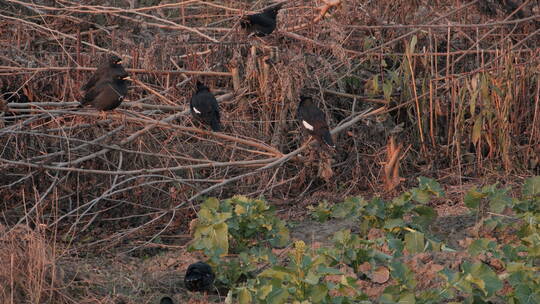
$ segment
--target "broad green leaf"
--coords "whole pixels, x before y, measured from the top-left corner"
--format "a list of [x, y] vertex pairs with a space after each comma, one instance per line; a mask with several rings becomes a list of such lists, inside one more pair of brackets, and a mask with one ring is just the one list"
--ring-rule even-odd
[[419, 188], [427, 190], [432, 194], [438, 197], [442, 197], [445, 195], [443, 190], [441, 186], [436, 180], [422, 176], [421, 175], [418, 179], [419, 183]]
[[390, 101], [391, 99], [392, 91], [393, 87], [391, 82], [387, 81], [386, 80], [383, 84], [383, 93], [385, 100]]
[[397, 227], [406, 227], [405, 222], [403, 219], [399, 218], [395, 218], [393, 219], [389, 219], [384, 222], [384, 226], [383, 227], [384, 229], [391, 230]]
[[215, 225], [214, 226], [214, 233], [212, 236], [215, 241], [214, 246], [221, 249], [223, 253], [221, 254], [225, 255], [228, 254], [229, 247], [228, 240], [228, 229], [227, 224], [223, 223]]
[[481, 238], [476, 240], [472, 242], [468, 249], [469, 255], [470, 253], [473, 257], [481, 253], [488, 251], [488, 245], [493, 242], [485, 238]]
[[267, 297], [267, 303], [276, 304], [287, 303], [287, 299], [289, 298], [289, 294], [287, 290], [284, 288], [280, 288], [278, 289], [273, 289]]
[[497, 189], [493, 191], [493, 193], [489, 195], [490, 209], [491, 211], [496, 213], [500, 213], [507, 207], [511, 206], [512, 204], [512, 199], [505, 193], [508, 192], [504, 189]]
[[322, 277], [318, 273], [314, 271], [310, 271], [305, 278], [304, 281], [311, 285], [315, 285], [318, 284], [319, 280]]
[[420, 253], [424, 251], [425, 241], [424, 234], [420, 232], [414, 231], [416, 232], [410, 232], [406, 234], [405, 235], [404, 244], [405, 242], [405, 247], [407, 250], [409, 254], [413, 254]]
[[412, 198], [416, 201], [420, 203], [424, 204], [428, 203], [431, 199], [431, 195], [427, 190], [417, 189], [419, 188], [414, 188], [409, 191], [412, 193]]
[[399, 304], [415, 304], [416, 302], [414, 293], [406, 292], [408, 293], [401, 294], [398, 301]]
[[[238, 303], [241, 304], [251, 304], [252, 302], [252, 298], [251, 294], [247, 288], [243, 287], [241, 287], [239, 292], [238, 295]], [[269, 286], [270, 290], [269, 292], [268, 290], [268, 294], [271, 290], [272, 286], [268, 285], [260, 289], [262, 289]]]
[[306, 303], [320, 303], [323, 301], [326, 296], [328, 292], [328, 288], [323, 284], [319, 284], [309, 288], [308, 295], [308, 299], [311, 301], [306, 301]]
[[318, 272], [319, 273], [325, 275], [341, 275], [343, 274], [340, 270], [335, 268], [329, 267], [322, 265], [320, 265], [317, 270]]
[[[514, 292], [515, 296], [519, 301], [520, 304], [536, 304], [540, 303], [540, 291], [537, 286], [531, 285], [533, 286], [530, 287], [526, 285], [523, 281], [524, 284], [520, 284], [516, 286]], [[535, 290], [531, 289], [531, 288], [532, 287], [536, 287]]]
[[219, 200], [216, 198], [211, 197], [211, 198], [206, 199], [201, 205], [202, 208], [206, 208], [214, 210], [217, 210], [219, 207]]
[[[390, 263], [391, 268], [391, 272], [392, 278], [393, 278], [402, 284], [408, 287], [409, 288], [415, 288], [417, 283], [415, 279], [414, 275], [407, 265], [398, 261], [395, 260]], [[387, 289], [384, 290], [387, 291]]]
[[283, 281], [287, 279], [291, 274], [287, 271], [286, 271], [281, 267], [280, 266], [281, 270], [277, 267], [273, 267], [275, 268], [270, 268], [265, 270], [261, 273], [259, 275], [260, 277], [264, 277], [273, 278]]
[[472, 264], [465, 262], [462, 265], [465, 275], [465, 280], [474, 284], [481, 289], [484, 293], [488, 297], [493, 295], [499, 290], [503, 287], [503, 284], [496, 274], [493, 270], [483, 263], [479, 262]]
[[433, 208], [426, 206], [421, 205], [416, 207], [412, 210], [418, 214], [413, 218], [413, 222], [416, 224], [421, 226], [425, 228], [434, 221], [437, 216], [437, 213]]
[[540, 176], [535, 176], [533, 177], [527, 178], [524, 183], [522, 190], [523, 195], [529, 197], [535, 197], [540, 196]]
[[245, 207], [239, 204], [238, 203], [235, 207], [235, 214], [238, 215], [242, 215], [246, 213], [246, 211]]
[[464, 202], [467, 207], [471, 209], [477, 209], [482, 199], [488, 196], [484, 193], [478, 191], [476, 187], [471, 188], [466, 194], [464, 198]]

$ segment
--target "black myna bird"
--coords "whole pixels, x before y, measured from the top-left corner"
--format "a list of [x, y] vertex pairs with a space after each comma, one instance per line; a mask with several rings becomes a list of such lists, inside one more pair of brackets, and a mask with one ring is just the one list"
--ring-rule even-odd
[[190, 291], [209, 291], [212, 286], [215, 276], [210, 265], [200, 261], [190, 265], [187, 270], [185, 275], [184, 282], [186, 288]]
[[298, 107], [297, 116], [299, 120], [303, 127], [307, 130], [309, 134], [316, 138], [320, 143], [324, 143], [332, 148], [335, 148], [329, 129], [328, 125], [326, 121], [326, 117], [324, 113], [314, 104], [311, 97], [301, 96], [300, 99], [301, 99], [300, 103]]
[[165, 296], [166, 297], [161, 298], [160, 303], [161, 304], [174, 304], [173, 300], [169, 297]]
[[258, 37], [262, 37], [268, 35], [272, 33], [276, 27], [276, 19], [278, 12], [281, 8], [283, 4], [279, 4], [268, 8], [259, 13], [251, 15], [247, 15], [240, 23], [241, 27], [245, 29], [252, 34]]
[[81, 88], [82, 91], [88, 91], [94, 86], [101, 80], [106, 78], [111, 77], [116, 74], [122, 74], [127, 73], [121, 64], [122, 61], [121, 58], [115, 55], [109, 55], [103, 59], [101, 64], [100, 64], [95, 72], [91, 77]]
[[220, 123], [220, 116], [219, 109], [217, 101], [214, 96], [209, 90], [209, 88], [202, 83], [197, 81], [196, 87], [197, 87], [195, 94], [191, 97], [190, 106], [191, 114], [197, 119], [206, 124], [209, 125], [214, 132], [218, 132], [221, 128]]
[[91, 105], [98, 110], [110, 111], [116, 108], [120, 105], [128, 91], [128, 85], [127, 81], [129, 80], [128, 74], [124, 71], [123, 73], [119, 72], [115, 72], [111, 75], [98, 81], [95, 85], [88, 90], [83, 98], [79, 107], [82, 107], [87, 105]]

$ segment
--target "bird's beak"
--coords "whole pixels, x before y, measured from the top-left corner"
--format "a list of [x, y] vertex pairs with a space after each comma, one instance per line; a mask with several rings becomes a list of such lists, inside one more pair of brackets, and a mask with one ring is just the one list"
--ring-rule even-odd
[[127, 77], [123, 77], [122, 80], [130, 80], [131, 82], [132, 78], [129, 76], [125, 76]]
[[122, 62], [122, 60], [120, 60], [116, 63], [119, 64], [123, 63]]

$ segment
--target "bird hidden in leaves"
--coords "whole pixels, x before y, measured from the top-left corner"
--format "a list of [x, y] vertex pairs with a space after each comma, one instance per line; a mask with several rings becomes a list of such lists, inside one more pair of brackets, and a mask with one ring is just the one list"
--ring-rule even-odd
[[220, 121], [220, 115], [219, 110], [218, 103], [214, 95], [210, 92], [209, 88], [202, 83], [197, 81], [195, 94], [192, 97], [190, 103], [190, 110], [193, 117], [207, 125], [209, 125], [214, 132], [217, 132], [221, 130]]
[[313, 136], [316, 140], [329, 146], [332, 148], [335, 148], [329, 129], [328, 125], [326, 121], [326, 117], [324, 113], [314, 104], [311, 97], [301, 96], [300, 99], [300, 103], [298, 107], [297, 114], [298, 119], [303, 127], [307, 130], [309, 134]]
[[200, 261], [190, 265], [187, 270], [185, 276], [184, 280], [185, 286], [189, 291], [209, 291], [212, 286], [215, 276], [210, 265]]
[[278, 12], [281, 8], [282, 4], [280, 4], [267, 8], [260, 13], [245, 16], [240, 22], [241, 27], [245, 29], [253, 35], [258, 37], [262, 37], [268, 35], [272, 33], [276, 27], [276, 19]]
[[100, 80], [105, 79], [117, 74], [122, 74], [126, 73], [126, 72], [121, 64], [122, 61], [121, 58], [115, 55], [109, 55], [104, 58], [100, 64], [97, 69], [91, 77], [81, 88], [82, 91], [88, 91], [97, 84]]

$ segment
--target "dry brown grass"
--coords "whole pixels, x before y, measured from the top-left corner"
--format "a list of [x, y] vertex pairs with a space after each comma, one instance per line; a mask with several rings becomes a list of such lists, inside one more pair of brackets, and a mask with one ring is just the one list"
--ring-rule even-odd
[[63, 283], [62, 284], [61, 270], [56, 267], [56, 259], [54, 251], [50, 243], [45, 240], [44, 235], [33, 231], [25, 226], [19, 225], [8, 231], [5, 225], [0, 225], [0, 302], [8, 304], [23, 303], [67, 303], [62, 291]]
[[[162, 234], [185, 229], [196, 208], [198, 199], [207, 195], [226, 197], [236, 194], [261, 195], [289, 204], [298, 203], [316, 192], [333, 192], [338, 199], [357, 192], [384, 192], [385, 165], [391, 160], [386, 150], [392, 135], [405, 150], [400, 157], [399, 172], [392, 166], [393, 188], [408, 187], [420, 174], [439, 178], [444, 183], [458, 184], [485, 175], [506, 178], [540, 173], [540, 102], [538, 9], [531, 0], [522, 2], [524, 10], [513, 11], [503, 6], [484, 7], [485, 1], [342, 1], [341, 5], [326, 7], [322, 1], [289, 1], [280, 13], [278, 32], [262, 40], [248, 39], [236, 26], [239, 16], [269, 5], [269, 1], [139, 1], [140, 7], [129, 7], [138, 1], [56, 1], [7, 0], [0, 3], [0, 90], [10, 110], [0, 114], [0, 210], [7, 224], [42, 224], [52, 231], [57, 231], [73, 252], [114, 249], [130, 250], [143, 247]], [[94, 110], [74, 111], [80, 87], [94, 67], [98, 57], [109, 51], [124, 56], [126, 69], [137, 78], [121, 108], [102, 119]], [[319, 154], [317, 145], [303, 145], [307, 139], [294, 122], [298, 94], [305, 88], [319, 100], [333, 127], [339, 149], [335, 155]], [[186, 110], [195, 77], [205, 81], [220, 97], [225, 133], [212, 133], [192, 122]]]

